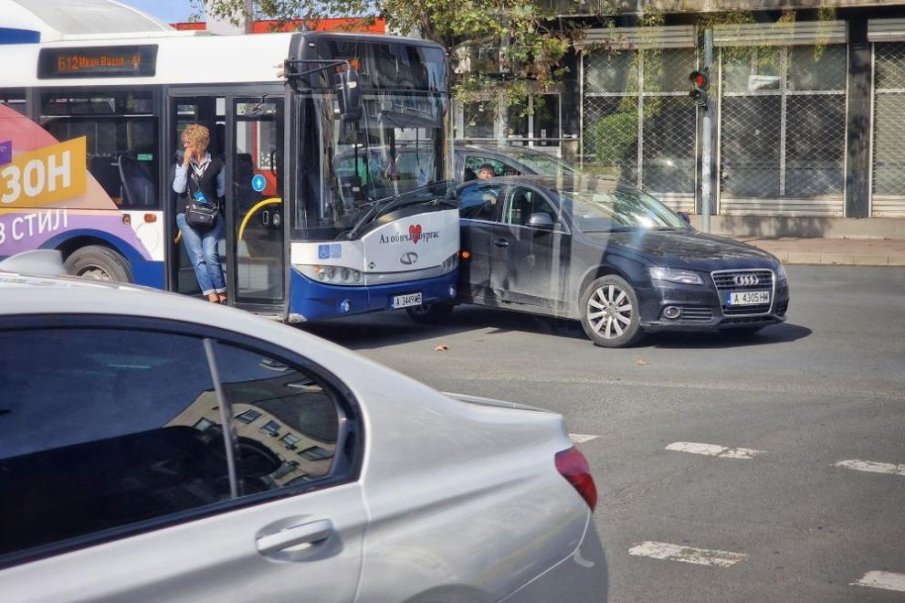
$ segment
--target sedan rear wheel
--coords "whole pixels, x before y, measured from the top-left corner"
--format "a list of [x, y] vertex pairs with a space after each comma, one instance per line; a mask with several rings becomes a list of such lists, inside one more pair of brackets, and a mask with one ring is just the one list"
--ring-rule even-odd
[[623, 279], [614, 275], [607, 275], [597, 279], [585, 290], [580, 301], [581, 315], [581, 322], [585, 332], [595, 345], [614, 348], [628, 346], [637, 340], [642, 335], [637, 297], [632, 287]]

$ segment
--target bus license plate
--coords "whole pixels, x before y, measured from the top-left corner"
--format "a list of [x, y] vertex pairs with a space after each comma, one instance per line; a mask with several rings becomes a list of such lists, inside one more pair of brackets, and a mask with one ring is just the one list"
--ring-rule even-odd
[[737, 306], [742, 305], [749, 305], [770, 304], [770, 292], [766, 290], [761, 291], [728, 292], [727, 305]]
[[421, 305], [422, 303], [422, 293], [420, 292], [394, 296], [392, 299], [391, 306], [394, 309], [402, 308]]

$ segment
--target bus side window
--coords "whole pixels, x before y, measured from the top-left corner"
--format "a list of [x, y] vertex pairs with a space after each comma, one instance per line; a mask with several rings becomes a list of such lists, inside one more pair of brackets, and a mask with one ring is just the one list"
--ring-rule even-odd
[[156, 205], [156, 187], [148, 169], [134, 157], [128, 154], [124, 154], [119, 156], [118, 167], [123, 193], [124, 203], [130, 206], [143, 207], [150, 207]]
[[115, 157], [107, 155], [89, 155], [88, 168], [91, 174], [118, 206], [123, 204], [123, 196], [118, 162]]

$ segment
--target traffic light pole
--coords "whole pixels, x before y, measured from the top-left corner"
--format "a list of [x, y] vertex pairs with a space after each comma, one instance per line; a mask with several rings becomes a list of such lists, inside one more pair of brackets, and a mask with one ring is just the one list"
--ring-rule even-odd
[[[702, 160], [701, 183], [702, 219], [702, 230], [706, 233], [710, 233], [710, 216], [713, 203], [712, 185], [713, 147], [712, 141], [713, 121], [713, 112], [711, 108], [711, 95], [707, 93], [706, 102], [703, 106], [702, 131]], [[713, 51], [713, 30], [709, 28], [704, 31], [703, 63], [702, 67], [705, 73], [712, 73]]]

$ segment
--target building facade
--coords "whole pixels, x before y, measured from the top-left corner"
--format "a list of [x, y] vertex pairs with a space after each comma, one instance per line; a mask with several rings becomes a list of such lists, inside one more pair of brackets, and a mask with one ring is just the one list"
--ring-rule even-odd
[[[831, 10], [798, 8], [791, 21], [787, 10], [745, 11], [740, 19], [727, 18], [725, 13], [691, 12], [690, 5], [708, 8], [702, 1], [652, 7], [674, 11], [662, 15], [657, 26], [638, 26], [636, 15], [626, 14], [608, 26], [590, 16], [571, 15], [588, 26], [566, 61], [570, 71], [557, 88], [528, 100], [530, 107], [494, 108], [492, 100], [459, 104], [455, 121], [457, 138], [480, 142], [537, 146], [581, 164], [588, 171], [616, 176], [653, 192], [674, 208], [701, 216], [706, 206], [727, 230], [757, 234], [826, 235], [834, 222], [870, 218], [876, 223], [905, 218], [905, 20], [900, 7], [840, 5]], [[705, 107], [690, 98], [690, 73], [699, 69], [710, 77]]]

